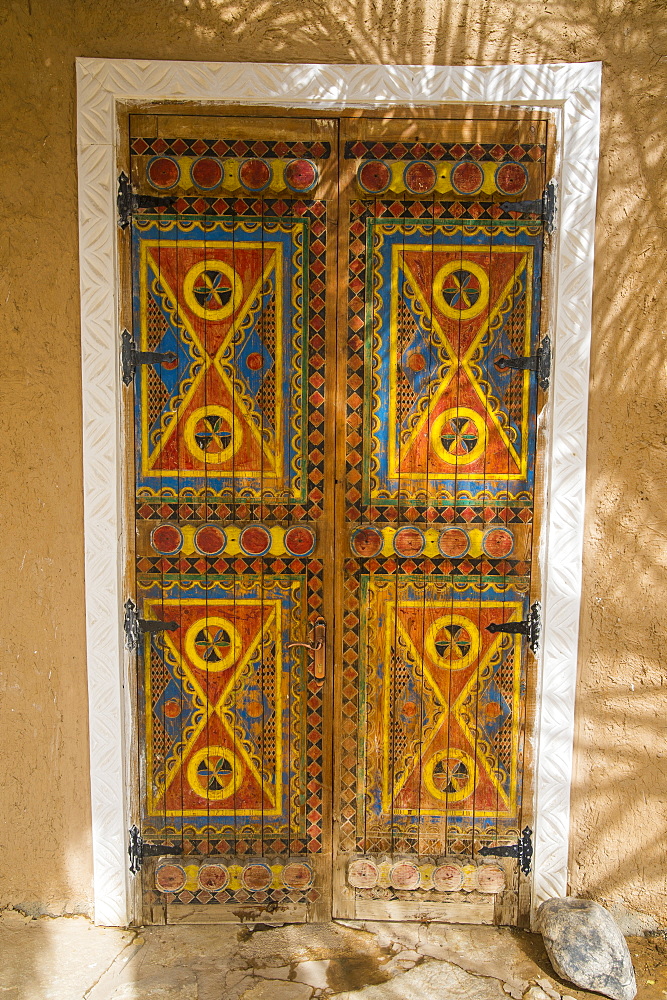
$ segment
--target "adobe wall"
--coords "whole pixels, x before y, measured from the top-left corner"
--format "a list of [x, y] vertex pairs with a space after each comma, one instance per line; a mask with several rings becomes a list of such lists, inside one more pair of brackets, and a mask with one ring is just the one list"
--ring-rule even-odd
[[664, 676], [665, 562], [667, 555], [667, 406], [665, 357], [667, 193], [667, 25], [664, 2], [643, 0], [489, 0], [483, 4], [457, 0], [358, 0], [265, 0], [5, 0], [0, 13], [4, 57], [0, 66], [3, 106], [0, 299], [3, 338], [0, 473], [5, 496], [0, 665], [0, 816], [0, 902], [51, 913], [92, 911], [84, 618], [74, 59], [77, 55], [163, 59], [444, 64], [603, 60], [604, 80], [590, 417], [589, 472], [573, 820], [572, 891], [650, 914], [667, 926], [664, 841], [667, 818]]

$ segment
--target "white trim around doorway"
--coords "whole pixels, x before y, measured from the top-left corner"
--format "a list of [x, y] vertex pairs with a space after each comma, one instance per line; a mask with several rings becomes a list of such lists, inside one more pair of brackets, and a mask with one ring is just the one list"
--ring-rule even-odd
[[567, 892], [574, 711], [582, 569], [590, 338], [601, 75], [601, 63], [445, 67], [431, 66], [317, 65], [183, 62], [80, 58], [77, 62], [80, 273], [83, 388], [86, 606], [95, 913], [96, 924], [125, 926], [134, 919], [127, 850], [130, 809], [128, 748], [131, 742], [131, 719], [126, 688], [122, 625], [124, 553], [121, 517], [122, 472], [116, 196], [117, 103], [163, 101], [315, 108], [330, 112], [349, 107], [424, 107], [440, 104], [496, 104], [545, 107], [556, 113], [558, 207], [551, 333], [555, 357], [549, 408], [547, 504], [542, 545], [543, 617], [537, 723], [533, 905]]

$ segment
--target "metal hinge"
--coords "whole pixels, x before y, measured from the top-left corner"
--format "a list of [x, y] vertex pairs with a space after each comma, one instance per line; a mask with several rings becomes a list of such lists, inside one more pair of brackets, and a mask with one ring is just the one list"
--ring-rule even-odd
[[539, 387], [546, 391], [549, 386], [551, 363], [551, 346], [549, 337], [545, 336], [534, 356], [510, 358], [504, 355], [500, 356], [495, 362], [495, 366], [501, 371], [509, 369], [536, 371]]
[[125, 172], [120, 172], [118, 180], [117, 205], [118, 217], [118, 223], [121, 228], [126, 228], [129, 224], [133, 212], [143, 208], [156, 208], [160, 207], [173, 208], [175, 204], [176, 198], [172, 196], [137, 195], [132, 190], [130, 179]]
[[128, 385], [132, 382], [138, 366], [146, 364], [158, 364], [173, 363], [177, 361], [177, 355], [173, 352], [144, 352], [137, 350], [133, 337], [127, 329], [122, 332], [121, 355], [122, 379], [124, 384]]
[[144, 843], [137, 825], [133, 825], [129, 831], [128, 853], [130, 860], [129, 870], [131, 874], [136, 875], [141, 869], [142, 861], [144, 857], [151, 856], [160, 856], [165, 855], [174, 856], [178, 856], [182, 854], [182, 848], [171, 844], [150, 844]]
[[519, 634], [527, 637], [532, 652], [536, 653], [538, 648], [541, 628], [541, 608], [539, 602], [534, 602], [530, 609], [527, 619], [517, 622], [493, 623], [487, 626], [487, 630], [493, 633], [498, 633]]
[[517, 212], [541, 215], [548, 233], [553, 233], [555, 226], [555, 219], [557, 207], [556, 183], [553, 179], [545, 188], [542, 199], [526, 201], [504, 202], [500, 204], [501, 210], [509, 212]]
[[505, 845], [490, 847], [484, 847], [478, 850], [478, 854], [484, 856], [506, 857], [517, 858], [519, 862], [520, 868], [524, 875], [528, 875], [531, 872], [533, 851], [532, 840], [532, 831], [530, 827], [525, 827], [517, 843], [510, 845]]
[[130, 597], [125, 604], [124, 629], [127, 649], [131, 651], [135, 649], [142, 634], [151, 633], [158, 633], [164, 631], [173, 631], [178, 628], [178, 623], [174, 621], [166, 622], [159, 620], [147, 620], [138, 617], [136, 606]]

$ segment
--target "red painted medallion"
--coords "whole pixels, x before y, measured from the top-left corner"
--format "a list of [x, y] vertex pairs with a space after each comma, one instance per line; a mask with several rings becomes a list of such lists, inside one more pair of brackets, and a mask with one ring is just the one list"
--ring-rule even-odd
[[155, 157], [149, 161], [147, 169], [147, 175], [149, 183], [154, 187], [163, 190], [173, 188], [178, 182], [180, 178], [180, 168], [176, 160], [168, 157]]
[[207, 555], [218, 555], [224, 550], [227, 542], [226, 534], [224, 530], [214, 525], [204, 525], [197, 530], [194, 537], [195, 548], [202, 554]]
[[284, 538], [284, 545], [286, 550], [291, 554], [297, 556], [304, 556], [310, 554], [313, 550], [315, 546], [315, 533], [308, 527], [299, 525], [289, 528], [286, 532]]
[[509, 530], [500, 528], [493, 528], [485, 533], [482, 542], [482, 549], [489, 558], [497, 559], [505, 557], [511, 553], [514, 546], [514, 541], [512, 533]]
[[457, 528], [449, 528], [442, 531], [438, 540], [438, 546], [441, 554], [449, 558], [460, 558], [466, 554], [469, 548], [470, 541], [468, 535], [463, 529]]
[[242, 549], [246, 554], [257, 556], [263, 555], [270, 550], [272, 540], [270, 532], [262, 525], [258, 525], [254, 524], [247, 527], [241, 532], [239, 542]]
[[264, 190], [270, 183], [272, 175], [272, 171], [270, 165], [264, 160], [254, 158], [243, 161], [239, 169], [239, 177], [243, 186], [250, 191], [257, 192]]
[[195, 160], [191, 168], [191, 175], [194, 182], [201, 188], [207, 190], [211, 189], [217, 186], [221, 183], [223, 175], [223, 170], [221, 162], [217, 158], [205, 156]]
[[375, 529], [371, 528], [360, 528], [355, 531], [352, 536], [350, 542], [353, 553], [362, 557], [367, 558], [375, 556], [381, 551], [383, 544], [383, 539], [381, 533]]
[[391, 174], [389, 169], [386, 164], [381, 161], [370, 161], [361, 165], [358, 172], [358, 180], [362, 189], [370, 193], [381, 193], [388, 187], [391, 179]]
[[151, 533], [151, 546], [158, 552], [162, 554], [169, 554], [177, 552], [181, 547], [183, 543], [183, 537], [181, 531], [177, 526], [170, 524], [162, 524], [153, 529]]
[[399, 529], [394, 537], [394, 550], [399, 556], [408, 557], [415, 557], [421, 554], [423, 550], [425, 542], [424, 535], [419, 529], [412, 527], [405, 527]]
[[252, 891], [263, 890], [267, 888], [271, 883], [273, 876], [271, 871], [268, 865], [259, 863], [246, 866], [242, 874], [242, 880], [245, 888]]
[[451, 176], [451, 181], [453, 189], [460, 194], [469, 195], [475, 194], [481, 189], [484, 179], [484, 174], [482, 169], [476, 162], [463, 162], [456, 165], [452, 171]]
[[422, 161], [418, 161], [408, 165], [405, 169], [404, 174], [404, 180], [407, 190], [414, 194], [425, 194], [430, 192], [434, 189], [437, 179], [436, 171], [432, 164]]
[[186, 874], [184, 870], [181, 866], [174, 864], [164, 864], [157, 868], [155, 878], [156, 887], [163, 892], [178, 892], [183, 888], [186, 882]]
[[528, 173], [526, 169], [522, 164], [516, 163], [507, 163], [498, 167], [495, 176], [496, 185], [499, 191], [505, 194], [512, 195], [519, 194], [525, 190], [528, 180]]
[[204, 889], [213, 892], [223, 889], [229, 883], [229, 874], [226, 868], [220, 865], [211, 864], [204, 865], [199, 869], [198, 876], [199, 885]]
[[316, 184], [318, 177], [317, 167], [312, 161], [304, 159], [291, 160], [286, 166], [285, 171], [285, 180], [288, 187], [294, 191], [303, 192], [311, 190]]

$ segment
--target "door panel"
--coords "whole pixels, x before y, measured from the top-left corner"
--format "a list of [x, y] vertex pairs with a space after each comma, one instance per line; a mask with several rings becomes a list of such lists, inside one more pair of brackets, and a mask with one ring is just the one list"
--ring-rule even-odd
[[[134, 600], [144, 629], [138, 645], [139, 766], [143, 918], [147, 922], [304, 921], [342, 917], [520, 923], [528, 905], [527, 859], [515, 857], [518, 839], [531, 825], [531, 746], [536, 662], [519, 628], [536, 598], [536, 520], [540, 509], [537, 428], [544, 395], [528, 362], [543, 342], [542, 297], [546, 236], [541, 201], [548, 174], [548, 121], [542, 113], [471, 109], [468, 117], [242, 117], [229, 111], [205, 115], [159, 111], [130, 116], [130, 173], [135, 202], [127, 251], [132, 277], [132, 330], [137, 350], [168, 357], [137, 359], [133, 417], [135, 528]], [[312, 649], [325, 630], [323, 654]]]
[[331, 591], [322, 556], [331, 545], [331, 506], [325, 484], [330, 432], [325, 399], [327, 324], [334, 325], [325, 283], [328, 231], [336, 222], [335, 122], [181, 118], [139, 115], [132, 130], [132, 180], [135, 193], [163, 200], [133, 214], [132, 235], [134, 334], [139, 351], [171, 354], [166, 363], [141, 365], [135, 380], [136, 521], [136, 599], [139, 617], [168, 626], [145, 634], [139, 648], [139, 702], [142, 721], [142, 836], [156, 857], [143, 863], [144, 916], [169, 922], [256, 919], [267, 922], [314, 919], [330, 896], [330, 809], [328, 688], [314, 675], [308, 651], [289, 644], [307, 641]]
[[527, 694], [534, 690], [534, 660], [520, 634], [488, 630], [527, 619], [530, 603], [538, 387], [534, 372], [506, 367], [505, 360], [534, 355], [540, 342], [540, 300], [544, 232], [540, 201], [545, 184], [546, 126], [536, 118], [522, 122], [345, 122], [341, 137], [341, 218], [347, 226], [344, 279], [348, 289], [348, 346], [344, 391], [347, 401], [344, 492], [338, 526], [342, 560], [341, 678], [338, 715], [342, 736], [337, 770], [336, 915], [354, 917], [473, 921], [516, 920], [527, 885], [516, 860], [503, 856], [531, 821], [529, 795], [523, 795]]

